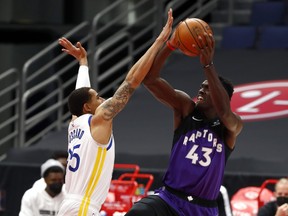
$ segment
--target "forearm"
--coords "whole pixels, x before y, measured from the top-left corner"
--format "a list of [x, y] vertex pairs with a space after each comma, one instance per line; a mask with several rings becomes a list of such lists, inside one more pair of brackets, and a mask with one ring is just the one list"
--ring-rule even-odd
[[172, 30], [173, 18], [172, 13], [172, 9], [169, 9], [168, 14], [168, 18], [166, 23], [161, 32], [157, 38], [152, 45], [140, 59], [131, 69], [128, 74], [126, 78], [127, 83], [129, 81], [132, 88], [137, 88], [143, 80], [151, 68], [152, 65], [158, 52], [165, 42], [166, 42], [170, 35]]
[[135, 87], [139, 86], [147, 74], [150, 70], [156, 56], [161, 47], [163, 46], [164, 42], [162, 39], [157, 38], [153, 44], [146, 52], [137, 62], [131, 69], [127, 75], [126, 80], [127, 81], [132, 81], [131, 85], [135, 88]]
[[87, 66], [88, 68], [88, 61], [86, 55], [84, 58], [80, 58], [79, 61], [79, 65], [82, 66]]
[[91, 87], [89, 75], [89, 69], [87, 65], [80, 65], [79, 69], [78, 70], [77, 80], [76, 81], [76, 85], [75, 89], [77, 89], [83, 87]]
[[149, 72], [145, 78], [144, 83], [145, 85], [150, 83], [148, 82], [154, 80], [159, 77], [160, 77], [161, 70], [163, 67], [167, 58], [169, 57], [172, 52], [172, 50], [164, 44], [160, 50], [157, 54], [155, 59], [153, 63]]
[[212, 100], [216, 109], [218, 114], [225, 113], [229, 109], [230, 111], [230, 100], [227, 92], [220, 81], [214, 65], [215, 64], [211, 64], [207, 67], [205, 67], [203, 68], [204, 72], [209, 84], [209, 88]]

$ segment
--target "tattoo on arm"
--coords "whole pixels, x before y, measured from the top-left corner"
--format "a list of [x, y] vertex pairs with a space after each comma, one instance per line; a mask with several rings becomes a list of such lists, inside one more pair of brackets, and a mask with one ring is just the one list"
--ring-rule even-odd
[[125, 82], [117, 89], [117, 90], [111, 99], [105, 103], [105, 104], [102, 109], [104, 110], [104, 119], [106, 120], [110, 120], [116, 116], [125, 106], [128, 102], [135, 89], [131, 88], [131, 86], [129, 83]]

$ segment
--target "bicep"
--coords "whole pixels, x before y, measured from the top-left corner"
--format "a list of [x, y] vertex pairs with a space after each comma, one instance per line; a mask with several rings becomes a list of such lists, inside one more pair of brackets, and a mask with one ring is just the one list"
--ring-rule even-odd
[[221, 118], [221, 120], [225, 126], [227, 130], [226, 137], [226, 144], [230, 147], [228, 148], [233, 149], [234, 148], [237, 136], [239, 135], [243, 127], [243, 122], [240, 117], [236, 114], [232, 112], [231, 112], [230, 116], [225, 118], [226, 117]]
[[100, 109], [101, 114], [104, 120], [111, 120], [121, 111], [122, 111], [128, 102], [135, 89], [131, 87], [131, 84], [127, 82], [124, 81], [121, 85], [116, 91], [113, 96], [101, 104]]
[[134, 90], [130, 86], [129, 82], [124, 82], [116, 91], [114, 95], [110, 98], [106, 100], [99, 106], [96, 109], [92, 119], [91, 130], [93, 138], [98, 142], [102, 144], [106, 144], [108, 141], [111, 135], [112, 131], [112, 123], [115, 116], [125, 107], [129, 100]]
[[221, 119], [224, 124], [229, 131], [235, 134], [235, 136], [239, 135], [243, 127], [243, 122], [240, 116], [235, 113], [232, 112], [232, 110], [229, 114], [229, 115], [223, 117], [223, 119]]

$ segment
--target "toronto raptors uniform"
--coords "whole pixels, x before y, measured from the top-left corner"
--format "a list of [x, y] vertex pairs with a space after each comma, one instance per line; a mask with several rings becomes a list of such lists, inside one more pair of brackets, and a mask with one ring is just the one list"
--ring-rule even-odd
[[97, 216], [101, 207], [107, 196], [112, 176], [113, 166], [114, 168], [115, 148], [114, 137], [112, 135], [107, 145], [103, 145], [96, 142], [92, 137], [90, 131], [90, 123], [92, 116], [91, 114], [84, 114], [73, 121], [69, 124], [68, 133], [68, 148], [69, 154], [65, 181], [67, 193], [67, 199], [64, 200], [62, 204], [58, 216], [67, 215], [72, 216], [76, 215], [81, 216]]
[[190, 115], [186, 117], [175, 131], [169, 164], [167, 171], [164, 176], [163, 181], [164, 185], [163, 189], [159, 190], [159, 196], [177, 211], [179, 215], [187, 216], [192, 215], [199, 215], [203, 216], [208, 215], [218, 215], [217, 205], [216, 201], [222, 182], [226, 162], [231, 152], [231, 150], [225, 145], [224, 136], [225, 129], [223, 124], [217, 119], [210, 121], [205, 120], [195, 109]]

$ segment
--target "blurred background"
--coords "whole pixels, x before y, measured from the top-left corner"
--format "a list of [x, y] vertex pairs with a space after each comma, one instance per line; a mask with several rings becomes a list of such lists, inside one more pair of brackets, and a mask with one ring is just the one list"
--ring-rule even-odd
[[[18, 216], [22, 195], [40, 176], [40, 165], [50, 157], [55, 151], [67, 149], [67, 127], [70, 117], [67, 106], [67, 97], [75, 87], [78, 64], [73, 58], [61, 52], [61, 48], [58, 44], [58, 38], [64, 36], [75, 43], [79, 40], [88, 51], [90, 74], [92, 85], [104, 97], [110, 97], [122, 81], [129, 69], [146, 50], [158, 35], [165, 23], [168, 9], [173, 8], [174, 27], [182, 20], [188, 17], [198, 17], [207, 22], [212, 28], [216, 42], [216, 50], [214, 63], [218, 73], [232, 80], [236, 90], [232, 102], [233, 110], [244, 118], [244, 128], [238, 139], [236, 147], [227, 164], [223, 185], [227, 188], [230, 198], [240, 189], [249, 186], [260, 186], [264, 180], [288, 175], [288, 147], [286, 138], [288, 109], [288, 33], [287, 0], [281, 0], [129, 0], [100, 1], [88, 0], [0, 0], [0, 120], [0, 215]], [[116, 142], [116, 163], [129, 163], [138, 164], [143, 172], [153, 174], [154, 180], [151, 189], [161, 186], [161, 179], [167, 165], [171, 146], [173, 129], [172, 112], [158, 102], [141, 86], [135, 93], [128, 105], [115, 120], [114, 131]], [[190, 58], [176, 50], [166, 63], [162, 74], [175, 88], [184, 90], [194, 98], [204, 77], [198, 57]]]

